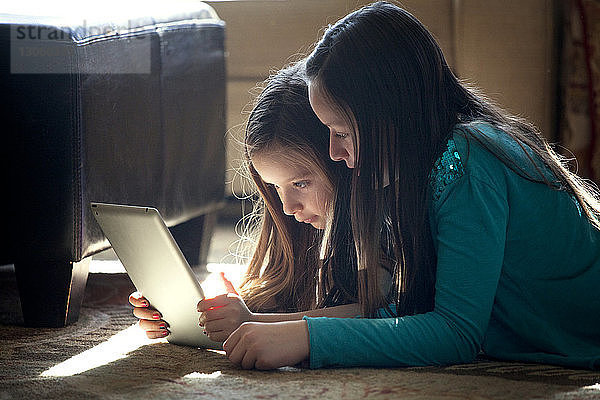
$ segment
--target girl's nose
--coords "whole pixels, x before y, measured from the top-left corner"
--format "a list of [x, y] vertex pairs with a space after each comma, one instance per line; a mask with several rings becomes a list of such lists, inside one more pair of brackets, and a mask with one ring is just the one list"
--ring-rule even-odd
[[283, 210], [284, 214], [292, 216], [293, 215], [294, 215], [302, 209], [301, 204], [296, 202], [294, 203], [283, 203]]
[[335, 145], [336, 144], [332, 143], [331, 142], [329, 152], [330, 158], [334, 161], [342, 161], [347, 159], [348, 155], [348, 154], [343, 147]]
[[333, 136], [330, 140], [329, 148], [329, 152], [330, 158], [334, 161], [345, 161], [349, 168], [354, 168], [354, 162], [353, 157], [350, 153], [346, 146], [341, 145]]
[[284, 195], [280, 197], [283, 205], [283, 210], [284, 214], [289, 215], [293, 215], [302, 210], [302, 203], [297, 199], [293, 196], [288, 195]]

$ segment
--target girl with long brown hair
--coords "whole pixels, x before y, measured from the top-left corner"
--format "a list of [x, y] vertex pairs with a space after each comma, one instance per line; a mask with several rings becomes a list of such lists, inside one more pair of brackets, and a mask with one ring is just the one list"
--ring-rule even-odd
[[[348, 206], [349, 192], [347, 185], [351, 172], [341, 164], [329, 161], [327, 130], [312, 111], [308, 98], [308, 89], [301, 62], [280, 71], [267, 80], [266, 85], [257, 98], [246, 125], [244, 143], [247, 170], [259, 194], [253, 213], [247, 220], [256, 222], [258, 236], [252, 257], [240, 288], [236, 291], [224, 277], [229, 293], [201, 301], [198, 306], [200, 323], [211, 340], [224, 341], [241, 323], [295, 321], [301, 325], [303, 316], [352, 317], [360, 314], [357, 304], [357, 269], [352, 257], [346, 253], [354, 251]], [[160, 312], [152, 307], [145, 298], [132, 294], [130, 301], [142, 327], [150, 339], [168, 336], [168, 324], [160, 318]]]

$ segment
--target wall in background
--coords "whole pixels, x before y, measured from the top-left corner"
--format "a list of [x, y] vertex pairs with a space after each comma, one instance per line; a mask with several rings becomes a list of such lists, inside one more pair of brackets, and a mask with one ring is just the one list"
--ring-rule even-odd
[[556, 6], [554, 0], [509, 0], [499, 1], [461, 0], [455, 1], [456, 35], [454, 39], [456, 52], [454, 64], [459, 76], [480, 87], [494, 100], [514, 113], [524, 116], [536, 124], [549, 139], [557, 138], [557, 128], [555, 111], [556, 105], [558, 53], [557, 46]]
[[[556, 138], [556, 113], [557, 51], [556, 0], [403, 0], [402, 5], [424, 23], [439, 41], [448, 61], [459, 77], [483, 89], [486, 94], [502, 106], [531, 120], [551, 139]], [[228, 87], [228, 109], [227, 113], [228, 137], [228, 194], [234, 190], [239, 193], [239, 179], [234, 180], [234, 170], [239, 167], [243, 156], [236, 141], [241, 140], [243, 127], [253, 97], [251, 91], [272, 72], [308, 53], [328, 25], [354, 9], [370, 2], [355, 0], [246, 0], [242, 1], [208, 1], [227, 24], [226, 36]]]

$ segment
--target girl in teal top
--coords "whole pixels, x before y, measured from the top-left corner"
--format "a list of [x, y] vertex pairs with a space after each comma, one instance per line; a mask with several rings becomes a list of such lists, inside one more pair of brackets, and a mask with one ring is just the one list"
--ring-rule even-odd
[[[315, 114], [330, 130], [329, 156], [352, 169], [350, 213], [358, 270], [358, 302], [363, 318], [312, 318], [275, 324], [243, 323], [223, 344], [229, 359], [245, 368], [271, 368], [307, 360], [312, 368], [331, 366], [424, 366], [471, 362], [479, 353], [506, 360], [530, 361], [596, 369], [600, 368], [600, 260], [599, 205], [597, 192], [565, 167], [561, 159], [532, 125], [503, 111], [460, 82], [450, 70], [436, 41], [421, 23], [401, 8], [381, 2], [360, 9], [330, 26], [306, 62], [310, 102]], [[381, 284], [382, 262], [392, 274], [391, 287]]]
[[[506, 113], [458, 81], [445, 62], [442, 51], [426, 28], [408, 12], [383, 1], [353, 12], [329, 28], [307, 61], [310, 103], [320, 120], [330, 128], [330, 156], [354, 169], [351, 215], [359, 266], [367, 275], [359, 283], [359, 301], [365, 316], [373, 316], [387, 299], [373, 288], [378, 273], [372, 262], [380, 250], [378, 231], [388, 217], [393, 254], [395, 295], [389, 318], [353, 320], [308, 319], [311, 366], [419, 366], [471, 362], [480, 352], [501, 359], [550, 363], [587, 368], [600, 368], [600, 256], [599, 205], [597, 192], [571, 172], [532, 125]], [[381, 187], [392, 195], [383, 197]]]
[[455, 127], [442, 156], [436, 162], [430, 179], [428, 208], [430, 227], [437, 256], [437, 275], [435, 289], [435, 304], [432, 311], [410, 316], [380, 315], [394, 318], [349, 320], [308, 317], [311, 367], [332, 366], [421, 366], [469, 362], [482, 350], [486, 355], [502, 359], [549, 363], [593, 369], [600, 367], [600, 323], [598, 319], [600, 307], [600, 233], [582, 213], [576, 199], [566, 191], [551, 190], [544, 184], [529, 181], [513, 171], [473, 137], [478, 134], [500, 147], [519, 165], [529, 165], [529, 160], [507, 135], [488, 124], [471, 123]]

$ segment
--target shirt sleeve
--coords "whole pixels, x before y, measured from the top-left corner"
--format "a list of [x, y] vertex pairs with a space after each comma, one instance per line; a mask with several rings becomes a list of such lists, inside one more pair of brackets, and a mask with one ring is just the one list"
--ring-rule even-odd
[[479, 352], [489, 320], [502, 266], [508, 214], [506, 191], [498, 190], [490, 184], [466, 173], [444, 189], [443, 195], [432, 205], [432, 233], [437, 252], [436, 294], [434, 310], [424, 314], [393, 318], [372, 319], [306, 318], [310, 339], [310, 368], [330, 366], [412, 366], [445, 365], [472, 361]]

